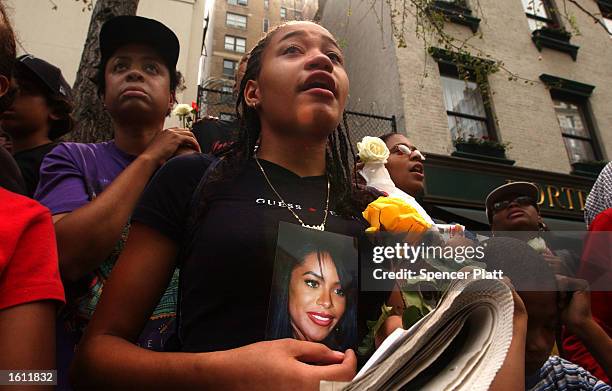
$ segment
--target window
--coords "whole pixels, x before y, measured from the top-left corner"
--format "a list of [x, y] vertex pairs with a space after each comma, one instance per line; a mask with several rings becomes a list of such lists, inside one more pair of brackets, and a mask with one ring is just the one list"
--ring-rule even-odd
[[294, 19], [297, 20], [302, 20], [302, 12], [297, 10], [294, 10]]
[[233, 78], [234, 77], [237, 66], [237, 61], [230, 60], [224, 59], [223, 62], [223, 75], [229, 78]]
[[245, 53], [246, 51], [246, 40], [247, 39], [238, 37], [230, 36], [225, 36], [225, 50], [232, 51], [240, 53]]
[[467, 0], [437, 0], [439, 1], [456, 5], [467, 8], [469, 8], [469, 6], [467, 2]]
[[533, 31], [538, 30], [544, 27], [554, 28], [558, 28], [558, 24], [555, 16], [556, 12], [549, 1], [550, 0], [522, 0], [523, 6], [527, 17], [530, 30]]
[[269, 28], [269, 20], [266, 18], [264, 18], [263, 21], [263, 32], [266, 33], [268, 32]]
[[588, 103], [588, 99], [595, 87], [590, 85], [546, 74], [541, 74], [540, 78], [550, 89], [553, 105], [557, 118], [570, 163], [598, 160], [602, 158], [596, 138], [592, 130], [594, 126], [590, 114]]
[[269, 9], [269, 0], [264, 0], [264, 7], [265, 9]]
[[220, 120], [229, 121], [233, 121], [235, 117], [231, 114], [229, 113], [222, 112], [219, 114], [219, 118]]
[[612, 38], [612, 14], [610, 19], [605, 17], [603, 19], [604, 24], [606, 27], [610, 35], [610, 38]]
[[566, 53], [570, 55], [575, 62], [579, 48], [580, 47], [570, 43], [572, 34], [563, 27], [560, 22], [557, 9], [553, 6], [553, 0], [522, 0], [523, 5], [526, 13], [529, 27], [532, 32], [532, 40], [539, 52], [544, 48], [551, 49]]
[[247, 17], [243, 15], [231, 13], [229, 11], [226, 15], [226, 25], [230, 27], [240, 28], [242, 29], [246, 29], [247, 25]]
[[600, 1], [597, 1], [600, 12], [601, 10], [602, 20], [603, 24], [605, 25], [609, 33], [611, 38], [612, 38], [612, 2], [599, 0]]
[[467, 26], [471, 29], [473, 33], [477, 33], [480, 23], [480, 19], [472, 15], [472, 12], [467, 0], [434, 0], [429, 2], [425, 10], [435, 18], [442, 18], [451, 22]]
[[450, 65], [440, 63], [441, 80], [443, 89], [443, 97], [446, 109], [449, 129], [453, 140], [461, 136], [465, 138], [471, 137], [478, 138], [493, 138], [491, 117], [482, 95], [481, 89], [475, 81], [471, 80], [465, 81], [460, 78], [455, 67]]
[[282, 19], [286, 19], [287, 15], [287, 9], [285, 7], [281, 7], [280, 10], [280, 18]]
[[221, 90], [223, 93], [232, 94], [233, 92], [233, 87], [227, 85], [223, 85]]
[[588, 128], [586, 124], [583, 105], [578, 102], [569, 101], [557, 99], [553, 99], [554, 107], [570, 162], [574, 163], [582, 161], [592, 161], [597, 160], [592, 138]]
[[247, 6], [248, 4], [248, 0], [228, 0], [228, 4], [232, 5], [236, 5]]

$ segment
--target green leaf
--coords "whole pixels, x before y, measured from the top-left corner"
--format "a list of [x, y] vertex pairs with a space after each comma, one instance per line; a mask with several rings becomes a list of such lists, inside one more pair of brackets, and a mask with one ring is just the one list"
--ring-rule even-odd
[[416, 307], [412, 306], [407, 308], [406, 308], [403, 313], [402, 320], [402, 324], [404, 329], [408, 329], [414, 325], [417, 321], [423, 317], [423, 315], [421, 311]]
[[357, 353], [362, 356], [368, 355], [375, 350], [375, 336], [378, 331], [382, 325], [386, 320], [392, 313], [393, 307], [387, 306], [384, 303], [381, 307], [381, 315], [377, 321], [371, 320], [367, 320], [366, 324], [368, 328], [368, 332], [360, 344], [357, 349]]
[[403, 291], [402, 293], [406, 307], [410, 307], [412, 306], [416, 307], [420, 310], [423, 306], [423, 300], [419, 292], [415, 291]]

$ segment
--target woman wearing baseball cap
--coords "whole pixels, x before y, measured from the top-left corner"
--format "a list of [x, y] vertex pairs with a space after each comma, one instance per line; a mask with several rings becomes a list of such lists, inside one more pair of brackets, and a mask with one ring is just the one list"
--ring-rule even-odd
[[56, 140], [73, 129], [74, 124], [71, 114], [73, 107], [70, 87], [62, 75], [61, 70], [48, 62], [30, 55], [24, 55], [17, 58], [13, 79], [16, 87], [17, 93], [12, 105], [0, 115], [0, 125], [5, 132], [10, 135], [13, 147], [13, 156], [19, 166], [27, 187], [27, 195], [32, 197], [39, 180], [39, 170], [44, 156], [57, 145]]
[[[60, 271], [66, 286], [68, 304], [62, 314], [64, 334], [60, 336], [60, 356], [65, 353], [59, 368], [68, 363], [79, 339], [94, 311], [106, 280], [121, 250], [129, 228], [129, 219], [139, 198], [153, 173], [170, 158], [186, 151], [199, 151], [199, 147], [191, 132], [186, 129], [164, 129], [164, 120], [175, 103], [175, 94], [179, 78], [176, 67], [179, 51], [179, 41], [172, 31], [158, 21], [136, 16], [120, 16], [110, 20], [102, 26], [100, 37], [101, 60], [97, 80], [99, 95], [112, 120], [114, 131], [114, 140], [92, 144], [62, 143], [46, 156], [41, 166], [40, 181], [35, 197], [52, 212], [57, 237]], [[139, 342], [144, 347], [161, 350], [168, 322], [174, 315], [176, 285], [166, 293]]]
[[502, 185], [490, 192], [485, 201], [487, 216], [494, 236], [511, 236], [531, 243], [542, 255], [556, 273], [574, 277], [578, 262], [577, 258], [571, 250], [557, 248], [554, 236], [549, 231], [540, 214], [538, 203], [540, 192], [537, 186], [530, 182], [517, 181]]

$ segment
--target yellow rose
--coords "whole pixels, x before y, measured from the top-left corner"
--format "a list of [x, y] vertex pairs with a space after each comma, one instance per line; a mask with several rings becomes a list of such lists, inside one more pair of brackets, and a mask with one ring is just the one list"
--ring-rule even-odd
[[192, 110], [191, 106], [187, 104], [177, 104], [175, 108], [173, 109], [172, 114], [172, 115], [182, 117], [191, 114]]
[[360, 159], [363, 163], [374, 162], [386, 163], [390, 153], [385, 143], [380, 138], [376, 137], [365, 136], [362, 141], [357, 143], [358, 153]]
[[407, 232], [420, 233], [428, 230], [431, 226], [418, 212], [418, 211], [403, 200], [399, 198], [389, 197], [379, 197], [378, 199], [370, 203], [363, 213], [363, 217], [369, 222], [370, 226], [365, 232], [377, 232], [382, 230], [390, 232]]

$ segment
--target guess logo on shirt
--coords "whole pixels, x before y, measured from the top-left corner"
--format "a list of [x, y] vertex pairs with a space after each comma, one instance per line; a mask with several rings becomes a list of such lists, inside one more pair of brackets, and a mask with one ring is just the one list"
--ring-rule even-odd
[[298, 204], [286, 203], [279, 201], [266, 199], [264, 198], [257, 198], [256, 200], [256, 204], [262, 205], [275, 206], [292, 209], [298, 210], [302, 210], [303, 208]]
[[[264, 206], [278, 207], [283, 208], [287, 208], [297, 210], [305, 210], [311, 213], [315, 213], [319, 212], [319, 210], [311, 207], [307, 208], [301, 207], [303, 206], [299, 204], [289, 203], [285, 203], [280, 201], [263, 198], [257, 198], [255, 201], [257, 205]], [[329, 214], [333, 216], [338, 216], [333, 210], [329, 210]]]

